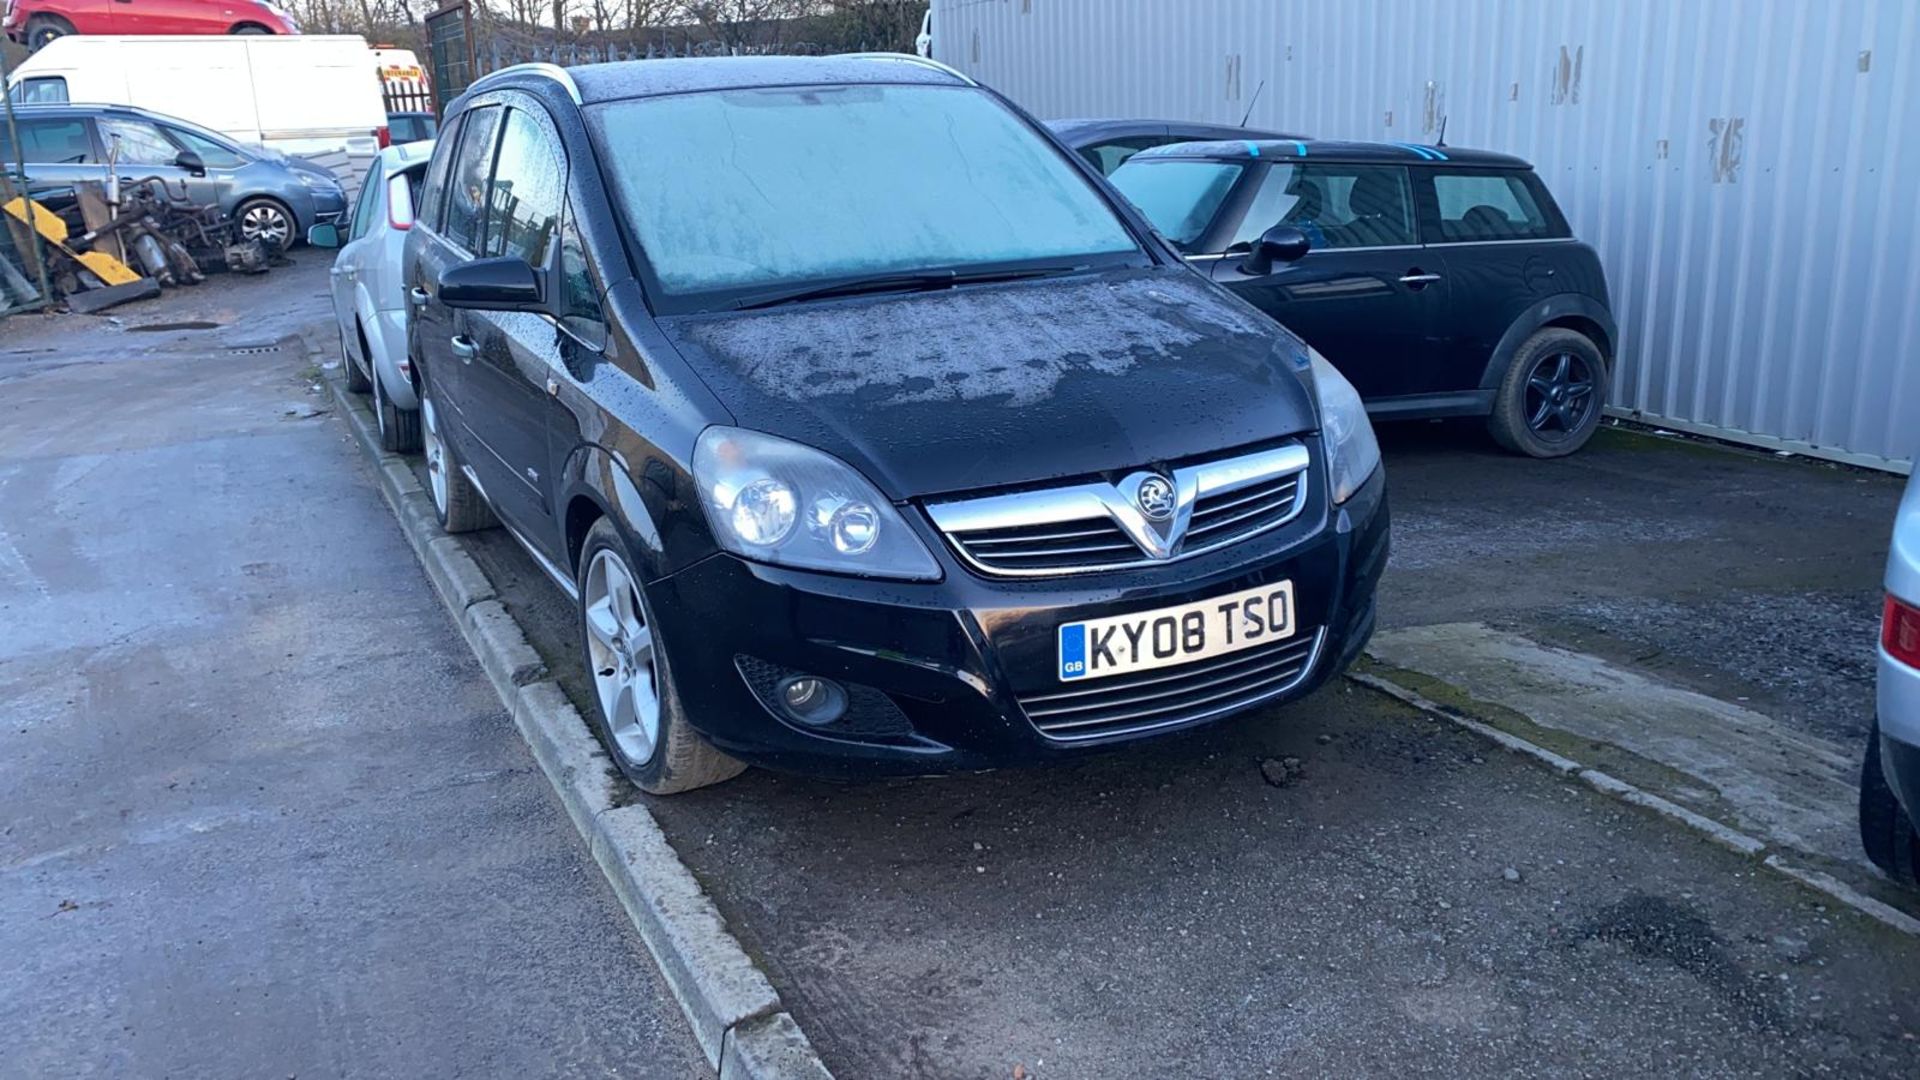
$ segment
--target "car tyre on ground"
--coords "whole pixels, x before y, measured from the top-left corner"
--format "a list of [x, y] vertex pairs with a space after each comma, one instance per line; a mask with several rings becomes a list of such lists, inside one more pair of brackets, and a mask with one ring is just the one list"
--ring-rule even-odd
[[255, 24], [244, 24], [234, 28], [231, 32], [234, 35], [270, 35], [272, 31], [262, 26]]
[[373, 403], [382, 449], [396, 453], [415, 453], [422, 448], [420, 411], [398, 408], [387, 395], [381, 376], [376, 372], [370, 380], [373, 397]]
[[[340, 353], [345, 385], [350, 392], [364, 394], [370, 390], [371, 384], [367, 375], [356, 362], [348, 348], [343, 332], [340, 338]], [[362, 336], [361, 345], [364, 355], [366, 344]]]
[[242, 238], [246, 240], [259, 240], [272, 252], [283, 252], [292, 246], [295, 232], [294, 216], [287, 207], [273, 199], [261, 197], [248, 200], [237, 207], [233, 218], [239, 225]]
[[451, 444], [443, 435], [443, 418], [436, 408], [429, 383], [422, 382], [420, 420], [424, 455], [429, 473], [429, 487], [437, 515], [444, 531], [451, 534], [474, 531], [495, 525], [497, 520], [478, 489], [461, 468]]
[[1506, 450], [1536, 458], [1567, 456], [1583, 447], [1597, 430], [1607, 392], [1608, 370], [1604, 355], [1589, 337], [1570, 329], [1549, 326], [1534, 333], [1519, 346], [1501, 383], [1488, 424], [1493, 439]]
[[25, 29], [26, 44], [29, 52], [36, 52], [58, 38], [75, 33], [75, 28], [65, 20], [57, 16], [42, 14], [34, 16], [28, 20]]
[[746, 766], [712, 746], [687, 723], [653, 620], [623, 538], [611, 520], [602, 517], [590, 528], [583, 545], [577, 569], [583, 656], [595, 691], [595, 727], [617, 766], [640, 789], [654, 795], [674, 794], [718, 783], [738, 775]]
[[1861, 776], [1859, 802], [1860, 833], [1864, 849], [1873, 863], [1895, 880], [1906, 886], [1920, 886], [1920, 836], [1886, 780], [1881, 763], [1881, 741], [1876, 718], [1870, 730]]

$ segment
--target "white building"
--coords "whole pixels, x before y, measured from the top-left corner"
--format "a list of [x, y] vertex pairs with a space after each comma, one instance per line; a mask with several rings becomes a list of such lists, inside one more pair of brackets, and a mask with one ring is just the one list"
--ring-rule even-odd
[[933, 0], [933, 56], [1004, 92], [1042, 118], [1127, 116], [1241, 122], [1327, 137], [1433, 142], [1444, 119], [1448, 143], [1514, 153], [1531, 160], [1607, 268], [1622, 338], [1611, 410], [1664, 426], [1908, 472], [1920, 439], [1920, 0]]

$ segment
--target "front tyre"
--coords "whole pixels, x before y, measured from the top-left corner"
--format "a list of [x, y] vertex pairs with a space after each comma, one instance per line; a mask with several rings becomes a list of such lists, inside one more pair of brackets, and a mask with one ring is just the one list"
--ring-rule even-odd
[[1507, 450], [1536, 458], [1553, 458], [1571, 454], [1583, 447], [1597, 430], [1606, 394], [1609, 374], [1605, 359], [1593, 341], [1579, 332], [1562, 328], [1543, 328], [1524, 341], [1515, 354], [1498, 391], [1488, 426], [1493, 439]]
[[446, 420], [439, 411], [431, 390], [431, 382], [423, 382], [420, 398], [420, 414], [423, 449], [429, 476], [429, 486], [437, 515], [444, 531], [451, 534], [473, 531], [493, 526], [497, 521], [478, 489], [465, 474], [449, 441], [445, 438], [442, 425]]
[[654, 795], [674, 794], [718, 783], [738, 775], [746, 766], [708, 744], [686, 721], [657, 632], [623, 539], [611, 520], [603, 517], [590, 528], [582, 549], [578, 581], [584, 658], [595, 688], [595, 727], [617, 766], [640, 789]]
[[234, 217], [243, 240], [258, 240], [273, 253], [284, 252], [290, 248], [294, 239], [295, 226], [292, 214], [284, 205], [271, 198], [260, 197], [247, 200], [236, 208]]

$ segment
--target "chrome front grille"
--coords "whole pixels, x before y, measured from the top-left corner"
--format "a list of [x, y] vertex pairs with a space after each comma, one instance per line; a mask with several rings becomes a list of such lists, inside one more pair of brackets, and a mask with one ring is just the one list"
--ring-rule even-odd
[[1324, 636], [1323, 628], [1276, 642], [1188, 665], [1099, 680], [1097, 684], [1069, 684], [1072, 688], [1018, 698], [1029, 720], [1046, 736], [1057, 741], [1081, 741], [1140, 733], [1194, 723], [1273, 698], [1299, 685], [1314, 668]]
[[[1204, 553], [1282, 525], [1299, 514], [1305, 504], [1309, 455], [1304, 445], [1290, 443], [1280, 447], [1161, 472], [1142, 470], [1113, 483], [1096, 481], [1030, 491], [932, 503], [926, 509], [958, 555], [975, 570], [993, 576], [1043, 576], [1152, 565]], [[1163, 499], [1171, 490], [1171, 506], [1161, 503], [1162, 517], [1149, 516], [1144, 508], [1155, 501], [1143, 495], [1156, 487]]]

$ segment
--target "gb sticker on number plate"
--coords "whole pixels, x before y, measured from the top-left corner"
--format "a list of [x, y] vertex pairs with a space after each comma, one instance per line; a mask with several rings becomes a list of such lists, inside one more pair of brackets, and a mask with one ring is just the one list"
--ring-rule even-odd
[[1183, 664], [1231, 653], [1292, 636], [1295, 631], [1294, 598], [1291, 580], [1196, 602], [1121, 616], [1064, 624], [1058, 630], [1059, 671], [1062, 682], [1098, 678]]

